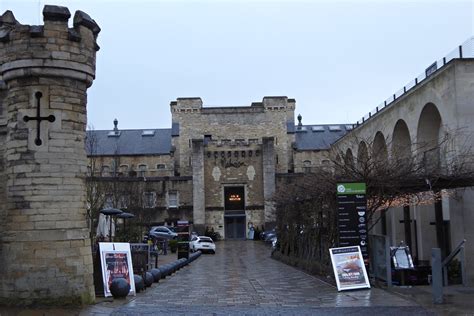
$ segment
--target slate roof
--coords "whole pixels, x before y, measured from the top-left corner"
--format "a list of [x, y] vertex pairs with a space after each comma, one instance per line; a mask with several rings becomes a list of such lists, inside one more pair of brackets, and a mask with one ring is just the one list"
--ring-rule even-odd
[[[108, 136], [114, 132], [110, 130], [103, 130], [87, 131], [87, 137], [94, 137], [96, 141], [97, 145], [95, 150], [91, 150], [88, 140], [86, 143], [87, 154], [91, 156], [91, 151], [94, 151], [94, 155], [158, 155], [169, 154], [171, 150], [171, 139], [172, 129], [140, 129], [138, 130], [119, 130], [119, 136]], [[143, 136], [145, 131], [150, 131], [147, 136]]]
[[324, 125], [318, 124], [320, 125], [309, 125], [295, 126], [295, 150], [324, 150], [329, 149], [331, 144], [332, 144], [341, 137], [351, 130], [352, 124], [328, 124]]
[[[109, 155], [163, 155], [170, 154], [172, 149], [171, 142], [171, 137], [179, 135], [179, 125], [174, 122], [171, 129], [148, 129], [126, 130], [119, 130], [117, 135], [111, 130], [103, 130], [87, 131], [87, 137], [94, 137], [97, 143], [93, 155], [105, 156]], [[303, 151], [306, 150], [324, 150], [329, 149], [330, 145], [347, 133], [352, 125], [348, 124], [305, 125], [300, 126], [291, 124], [287, 126], [289, 133], [295, 133], [295, 140], [294, 149]], [[92, 155], [90, 146], [88, 146], [89, 142], [86, 142], [87, 155]]]

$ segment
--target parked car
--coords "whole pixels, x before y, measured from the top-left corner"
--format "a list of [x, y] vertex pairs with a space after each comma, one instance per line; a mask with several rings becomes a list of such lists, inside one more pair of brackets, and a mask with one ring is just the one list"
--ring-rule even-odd
[[167, 227], [163, 226], [154, 226], [150, 229], [149, 234], [149, 236], [156, 238], [165, 239], [177, 239], [177, 233], [173, 231]]
[[200, 250], [204, 253], [205, 252], [209, 252], [215, 254], [216, 250], [216, 247], [213, 241], [210, 237], [204, 236], [196, 236], [198, 237], [193, 237], [190, 243], [189, 242], [190, 248], [190, 250], [193, 252]]
[[273, 229], [265, 231], [260, 234], [260, 239], [265, 241], [266, 242], [270, 242], [272, 238], [276, 237], [276, 230], [274, 227]]

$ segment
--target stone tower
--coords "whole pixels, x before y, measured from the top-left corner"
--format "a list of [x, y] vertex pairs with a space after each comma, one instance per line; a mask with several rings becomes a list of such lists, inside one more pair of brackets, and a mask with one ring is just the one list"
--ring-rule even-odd
[[44, 25], [36, 26], [23, 25], [17, 22], [11, 11], [6, 11], [0, 18], [0, 81], [0, 151], [0, 304], [57, 303], [87, 303], [94, 300], [93, 272], [91, 250], [86, 218], [86, 200], [85, 179], [87, 162], [85, 148], [87, 88], [91, 85], [95, 76], [95, 56], [98, 49], [96, 41], [100, 28], [85, 12], [77, 11], [74, 16], [72, 28], [68, 28], [68, 21], [72, 14], [64, 7], [46, 5], [43, 11]]

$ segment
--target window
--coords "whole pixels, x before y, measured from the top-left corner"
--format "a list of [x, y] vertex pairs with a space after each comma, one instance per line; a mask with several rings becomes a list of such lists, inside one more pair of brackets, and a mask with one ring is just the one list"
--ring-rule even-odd
[[127, 195], [124, 195], [120, 196], [118, 203], [118, 208], [124, 208], [124, 209], [128, 208], [129, 202], [129, 196]]
[[306, 173], [310, 173], [311, 171], [311, 165], [312, 165], [311, 161], [307, 160], [306, 159], [303, 163], [303, 171]]
[[113, 195], [111, 194], [106, 194], [104, 202], [104, 208], [113, 208]]
[[120, 165], [120, 172], [123, 174], [127, 174], [128, 172], [128, 165]]
[[110, 176], [110, 167], [106, 165], [104, 165], [103, 167], [102, 165], [101, 171], [101, 175], [104, 176]]
[[164, 164], [157, 164], [156, 169], [166, 169], [166, 165]]
[[156, 205], [156, 193], [154, 192], [144, 192], [143, 195], [143, 207], [146, 208], [154, 208]]
[[168, 208], [177, 208], [178, 206], [178, 195], [177, 191], [171, 191], [169, 192], [168, 193]]
[[328, 171], [330, 170], [330, 166], [331, 166], [330, 160], [324, 159], [326, 160], [322, 160], [321, 163], [323, 170]]
[[147, 168], [147, 166], [143, 164], [140, 164], [138, 167], [138, 171], [137, 176], [140, 177], [145, 177]]

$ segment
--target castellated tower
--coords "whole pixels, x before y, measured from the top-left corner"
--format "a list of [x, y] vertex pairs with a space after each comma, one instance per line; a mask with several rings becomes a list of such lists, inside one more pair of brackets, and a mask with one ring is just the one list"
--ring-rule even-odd
[[73, 28], [68, 28], [68, 21], [71, 15], [67, 8], [47, 5], [43, 9], [44, 25], [36, 26], [23, 25], [17, 22], [11, 11], [6, 11], [0, 18], [0, 81], [0, 128], [0, 304], [10, 304], [51, 303], [55, 304], [86, 303], [94, 301], [93, 271], [90, 241], [86, 218], [86, 200], [85, 179], [87, 162], [85, 148], [87, 88], [91, 85], [95, 76], [95, 56], [98, 49], [96, 41], [100, 28], [86, 13], [77, 10], [73, 19]]

